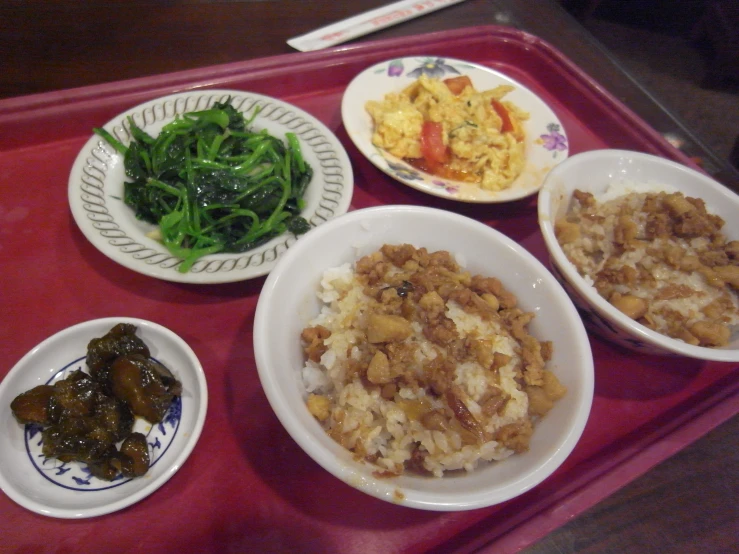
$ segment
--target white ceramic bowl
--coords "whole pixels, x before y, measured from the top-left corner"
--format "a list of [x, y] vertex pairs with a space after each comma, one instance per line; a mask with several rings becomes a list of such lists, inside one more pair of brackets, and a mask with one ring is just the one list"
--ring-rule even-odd
[[[88, 321], [65, 329], [46, 339], [25, 355], [9, 372], [0, 385], [0, 488], [15, 502], [36, 513], [57, 518], [77, 519], [103, 515], [128, 507], [156, 491], [176, 473], [191, 453], [201, 434], [207, 409], [207, 385], [202, 367], [192, 349], [177, 335], [161, 325], [137, 318], [115, 317]], [[10, 410], [11, 401], [18, 395], [36, 386], [62, 379], [78, 368], [87, 371], [85, 360], [88, 342], [93, 338], [104, 336], [116, 323], [128, 323], [137, 326], [137, 334], [149, 347], [151, 356], [167, 366], [182, 384], [180, 401], [173, 404], [161, 424], [152, 425], [138, 419], [133, 430], [146, 434], [149, 445], [151, 464], [147, 474], [140, 478], [103, 481], [91, 476], [84, 465], [77, 462], [65, 463], [41, 456], [41, 442], [33, 426], [19, 424]]]
[[573, 191], [578, 189], [600, 195], [613, 182], [656, 183], [669, 185], [686, 195], [703, 199], [709, 212], [719, 215], [725, 220], [724, 233], [731, 239], [739, 239], [739, 197], [727, 188], [701, 173], [678, 163], [656, 156], [624, 150], [606, 149], [586, 152], [574, 155], [552, 170], [538, 196], [538, 214], [540, 227], [549, 251], [552, 269], [580, 309], [587, 326], [605, 338], [627, 348], [641, 353], [660, 355], [681, 355], [698, 359], [722, 361], [739, 361], [739, 333], [735, 332], [729, 345], [722, 348], [711, 348], [694, 346], [651, 330], [630, 318], [614, 307], [580, 276], [574, 265], [568, 261], [554, 234], [554, 221], [566, 213]]
[[[261, 383], [277, 416], [296, 442], [318, 463], [335, 476], [357, 489], [383, 500], [421, 509], [448, 511], [478, 508], [499, 503], [524, 493], [548, 477], [565, 460], [577, 443], [589, 415], [593, 394], [593, 359], [585, 329], [574, 305], [556, 280], [542, 264], [523, 248], [499, 232], [477, 221], [447, 211], [415, 206], [384, 206], [350, 212], [309, 232], [286, 253], [267, 278], [258, 302], [254, 328], [254, 349]], [[554, 341], [552, 367], [569, 392], [537, 426], [528, 452], [502, 462], [479, 467], [474, 471], [463, 475], [433, 478], [406, 475], [393, 478], [379, 478], [373, 475], [375, 467], [354, 460], [351, 454], [328, 436], [305, 406], [305, 393], [300, 374], [304, 361], [299, 335], [307, 322], [318, 314], [319, 303], [315, 295], [321, 277], [325, 270], [356, 260], [388, 244], [409, 243], [433, 251], [446, 249], [465, 261], [470, 272], [499, 277], [504, 285], [519, 298], [521, 309], [537, 313], [530, 332], [541, 339]]]

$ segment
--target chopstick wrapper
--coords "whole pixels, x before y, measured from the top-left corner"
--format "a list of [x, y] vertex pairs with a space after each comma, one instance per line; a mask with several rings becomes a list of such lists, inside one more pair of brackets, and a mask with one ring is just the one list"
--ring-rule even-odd
[[339, 44], [429, 13], [454, 4], [460, 3], [465, 0], [402, 0], [357, 15], [318, 29], [309, 33], [288, 39], [287, 44], [296, 49], [305, 52], [318, 50]]

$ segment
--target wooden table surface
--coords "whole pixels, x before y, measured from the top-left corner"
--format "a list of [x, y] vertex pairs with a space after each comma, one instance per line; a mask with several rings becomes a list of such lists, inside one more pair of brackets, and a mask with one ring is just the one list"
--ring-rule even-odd
[[[0, 99], [152, 75], [293, 52], [286, 39], [388, 2], [373, 0], [355, 0], [351, 2], [308, 2], [304, 0], [129, 0], [6, 0], [0, 4]], [[739, 418], [733, 418], [541, 540], [523, 550], [526, 554], [557, 553], [645, 553], [736, 552], [739, 533], [739, 470]], [[686, 154], [702, 158], [706, 170], [734, 190], [739, 190], [737, 173], [705, 148], [678, 118], [666, 112], [603, 51], [586, 31], [555, 2], [547, 0], [467, 0], [459, 4], [356, 40], [357, 42], [486, 24], [511, 25], [538, 35], [560, 50], [656, 129], [682, 138]]]

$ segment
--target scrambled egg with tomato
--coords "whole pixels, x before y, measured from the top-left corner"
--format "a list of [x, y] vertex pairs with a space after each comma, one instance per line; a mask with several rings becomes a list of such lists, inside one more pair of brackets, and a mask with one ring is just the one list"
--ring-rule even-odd
[[369, 101], [365, 106], [374, 123], [372, 143], [395, 156], [404, 159], [415, 167], [442, 177], [479, 184], [481, 188], [494, 191], [508, 188], [522, 171], [525, 163], [523, 122], [529, 115], [502, 98], [514, 88], [508, 85], [503, 85], [481, 92], [475, 90], [468, 76], [461, 76], [442, 81], [422, 75], [414, 83], [399, 93], [388, 93], [382, 101]]

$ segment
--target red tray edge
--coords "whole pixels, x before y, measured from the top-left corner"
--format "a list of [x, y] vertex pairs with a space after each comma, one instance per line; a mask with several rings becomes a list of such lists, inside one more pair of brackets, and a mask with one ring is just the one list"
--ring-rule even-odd
[[632, 445], [631, 452], [625, 452], [609, 467], [603, 468], [595, 467], [587, 471], [570, 486], [571, 490], [543, 505], [535, 512], [516, 517], [511, 528], [493, 530], [487, 535], [483, 533], [475, 540], [470, 541], [454, 554], [471, 553], [492, 554], [515, 553], [541, 540], [548, 534], [602, 501], [730, 419], [739, 415], [739, 382], [734, 382], [724, 393], [710, 396], [695, 404], [669, 429], [663, 429], [659, 435], [646, 438]]
[[338, 53], [346, 63], [358, 56], [363, 57], [370, 53], [376, 55], [412, 44], [416, 47], [456, 39], [483, 40], [490, 35], [524, 44], [527, 48], [536, 49], [567, 73], [568, 77], [587, 89], [597, 91], [597, 101], [622, 115], [635, 134], [639, 134], [664, 155], [695, 169], [700, 169], [694, 161], [670, 143], [639, 116], [609, 92], [550, 43], [532, 34], [516, 29], [494, 25], [481, 25], [450, 30], [344, 45], [307, 53], [296, 52], [130, 79], [15, 97], [0, 99], [0, 126], [19, 119], [28, 119], [76, 104], [124, 95], [144, 95], [148, 98], [173, 92], [217, 85], [231, 76], [245, 72], [253, 74], [272, 71], [298, 64], [305, 70], [314, 65], [325, 68], [325, 60]]
[[[303, 67], [321, 64], [330, 54], [341, 52], [345, 57], [363, 56], [368, 52], [378, 53], [399, 47], [409, 42], [430, 44], [459, 37], [482, 39], [492, 33], [515, 40], [524, 40], [531, 48], [537, 48], [585, 86], [597, 90], [600, 101], [625, 116], [635, 131], [672, 158], [692, 167], [697, 166], [690, 158], [672, 145], [642, 119], [546, 41], [522, 31], [491, 25], [486, 25], [400, 38], [379, 40], [347, 46], [342, 46], [311, 53], [292, 53], [101, 84], [4, 99], [0, 99], [0, 127], [5, 119], [14, 119], [21, 115], [31, 116], [77, 103], [84, 103], [126, 94], [149, 93], [159, 90], [169, 92], [204, 87], [244, 72], [255, 73], [274, 70], [297, 61]], [[730, 396], [719, 399], [713, 396], [693, 406], [694, 419], [657, 437], [641, 450], [605, 471], [591, 471], [589, 477], [578, 484], [576, 489], [564, 497], [567, 510], [555, 513], [549, 504], [528, 515], [503, 533], [499, 528], [493, 536], [480, 535], [479, 539], [467, 543], [460, 552], [515, 552], [537, 541], [553, 530], [597, 503], [734, 416], [739, 412], [739, 402], [728, 402], [739, 396], [736, 392]], [[193, 84], [193, 80], [210, 84]], [[563, 503], [560, 497], [556, 502], [558, 506]]]

